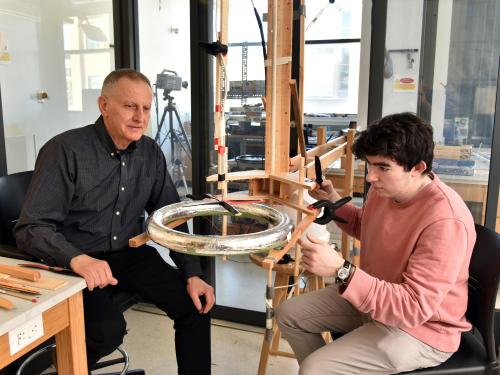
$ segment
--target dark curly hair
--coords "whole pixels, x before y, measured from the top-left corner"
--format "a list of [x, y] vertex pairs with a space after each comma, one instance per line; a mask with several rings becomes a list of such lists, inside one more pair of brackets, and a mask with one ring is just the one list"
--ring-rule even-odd
[[356, 157], [365, 160], [367, 156], [381, 156], [388, 157], [404, 167], [405, 171], [409, 171], [421, 161], [425, 162], [427, 167], [424, 173], [429, 173], [432, 168], [433, 155], [434, 149], [433, 130], [432, 126], [414, 114], [406, 112], [386, 116], [371, 125], [365, 130], [361, 132], [353, 144], [352, 151]]

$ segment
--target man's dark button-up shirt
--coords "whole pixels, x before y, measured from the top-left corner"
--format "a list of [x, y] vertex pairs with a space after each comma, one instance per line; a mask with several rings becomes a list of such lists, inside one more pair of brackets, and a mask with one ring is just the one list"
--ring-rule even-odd
[[[95, 252], [117, 251], [127, 247], [129, 238], [138, 234], [138, 220], [146, 210], [149, 214], [162, 206], [179, 201], [177, 192], [167, 171], [165, 158], [159, 146], [150, 138], [145, 136], [122, 151], [117, 150], [100, 117], [95, 124], [67, 131], [51, 139], [40, 151], [31, 183], [21, 215], [15, 229], [16, 239], [19, 247], [47, 263], [68, 266], [72, 258], [83, 253], [91, 255]], [[171, 252], [171, 257], [187, 277], [202, 274], [198, 257]]]

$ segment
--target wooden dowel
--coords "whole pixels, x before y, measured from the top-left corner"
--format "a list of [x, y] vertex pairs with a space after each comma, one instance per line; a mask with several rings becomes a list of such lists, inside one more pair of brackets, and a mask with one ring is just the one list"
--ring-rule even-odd
[[38, 301], [36, 298], [24, 296], [7, 290], [0, 289], [0, 293], [25, 300], [36, 303]]
[[0, 298], [0, 308], [3, 308], [7, 310], [12, 310], [15, 306], [12, 302], [6, 299], [2, 298]]
[[24, 284], [6, 281], [7, 280], [0, 280], [0, 285], [1, 287], [9, 289], [27, 293], [40, 295], [41, 293], [39, 290], [31, 288], [30, 286]]
[[0, 273], [8, 274], [17, 278], [19, 278], [31, 281], [35, 281], [40, 280], [41, 276], [40, 272], [36, 270], [28, 269], [17, 266], [4, 265], [0, 265]]
[[[129, 247], [137, 248], [145, 244], [151, 239], [148, 234], [145, 232], [141, 234], [129, 239]], [[184, 219], [179, 219], [171, 222], [166, 225], [166, 226], [170, 228], [174, 228], [188, 221], [191, 218], [182, 218]]]
[[150, 239], [149, 235], [145, 232], [141, 234], [129, 239], [128, 244], [129, 242], [129, 247], [136, 248], [141, 246], [147, 243]]

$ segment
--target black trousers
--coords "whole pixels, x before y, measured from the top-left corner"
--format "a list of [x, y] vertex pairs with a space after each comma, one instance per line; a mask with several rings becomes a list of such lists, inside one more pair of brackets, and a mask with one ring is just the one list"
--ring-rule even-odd
[[[180, 272], [165, 262], [154, 248], [146, 245], [139, 248], [134, 248], [113, 252], [88, 254], [94, 257], [105, 260], [109, 263], [113, 275], [118, 281], [118, 286], [108, 286], [101, 289], [97, 288], [92, 291], [84, 290], [83, 295], [87, 352], [89, 367], [94, 364], [101, 358], [111, 353], [123, 342], [123, 338], [126, 333], [126, 324], [123, 314], [117, 306], [113, 304], [113, 293], [118, 288], [139, 294], [145, 300], [154, 304], [168, 315], [174, 321], [176, 354], [179, 374], [194, 375], [210, 374], [211, 368], [210, 333], [210, 317], [206, 314], [200, 314], [196, 309], [186, 290], [186, 281]], [[156, 349], [151, 347], [152, 352]]]

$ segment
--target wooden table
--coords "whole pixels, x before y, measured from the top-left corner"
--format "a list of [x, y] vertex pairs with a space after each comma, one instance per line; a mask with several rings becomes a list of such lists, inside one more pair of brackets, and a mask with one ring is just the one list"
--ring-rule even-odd
[[[43, 294], [39, 298], [38, 302], [34, 303], [17, 298], [4, 295], [0, 296], [13, 302], [17, 306], [11, 310], [0, 309], [0, 369], [4, 367], [51, 337], [55, 336], [56, 342], [57, 364], [58, 375], [88, 375], [86, 356], [82, 290], [87, 287], [85, 281], [79, 277], [63, 275], [45, 271], [40, 271], [43, 275], [66, 280], [67, 284], [55, 291], [41, 290]], [[41, 315], [43, 320], [43, 336], [17, 352], [11, 354], [9, 339], [9, 332], [15, 332], [17, 328]], [[22, 261], [15, 259], [0, 257], [0, 264], [14, 265]]]

